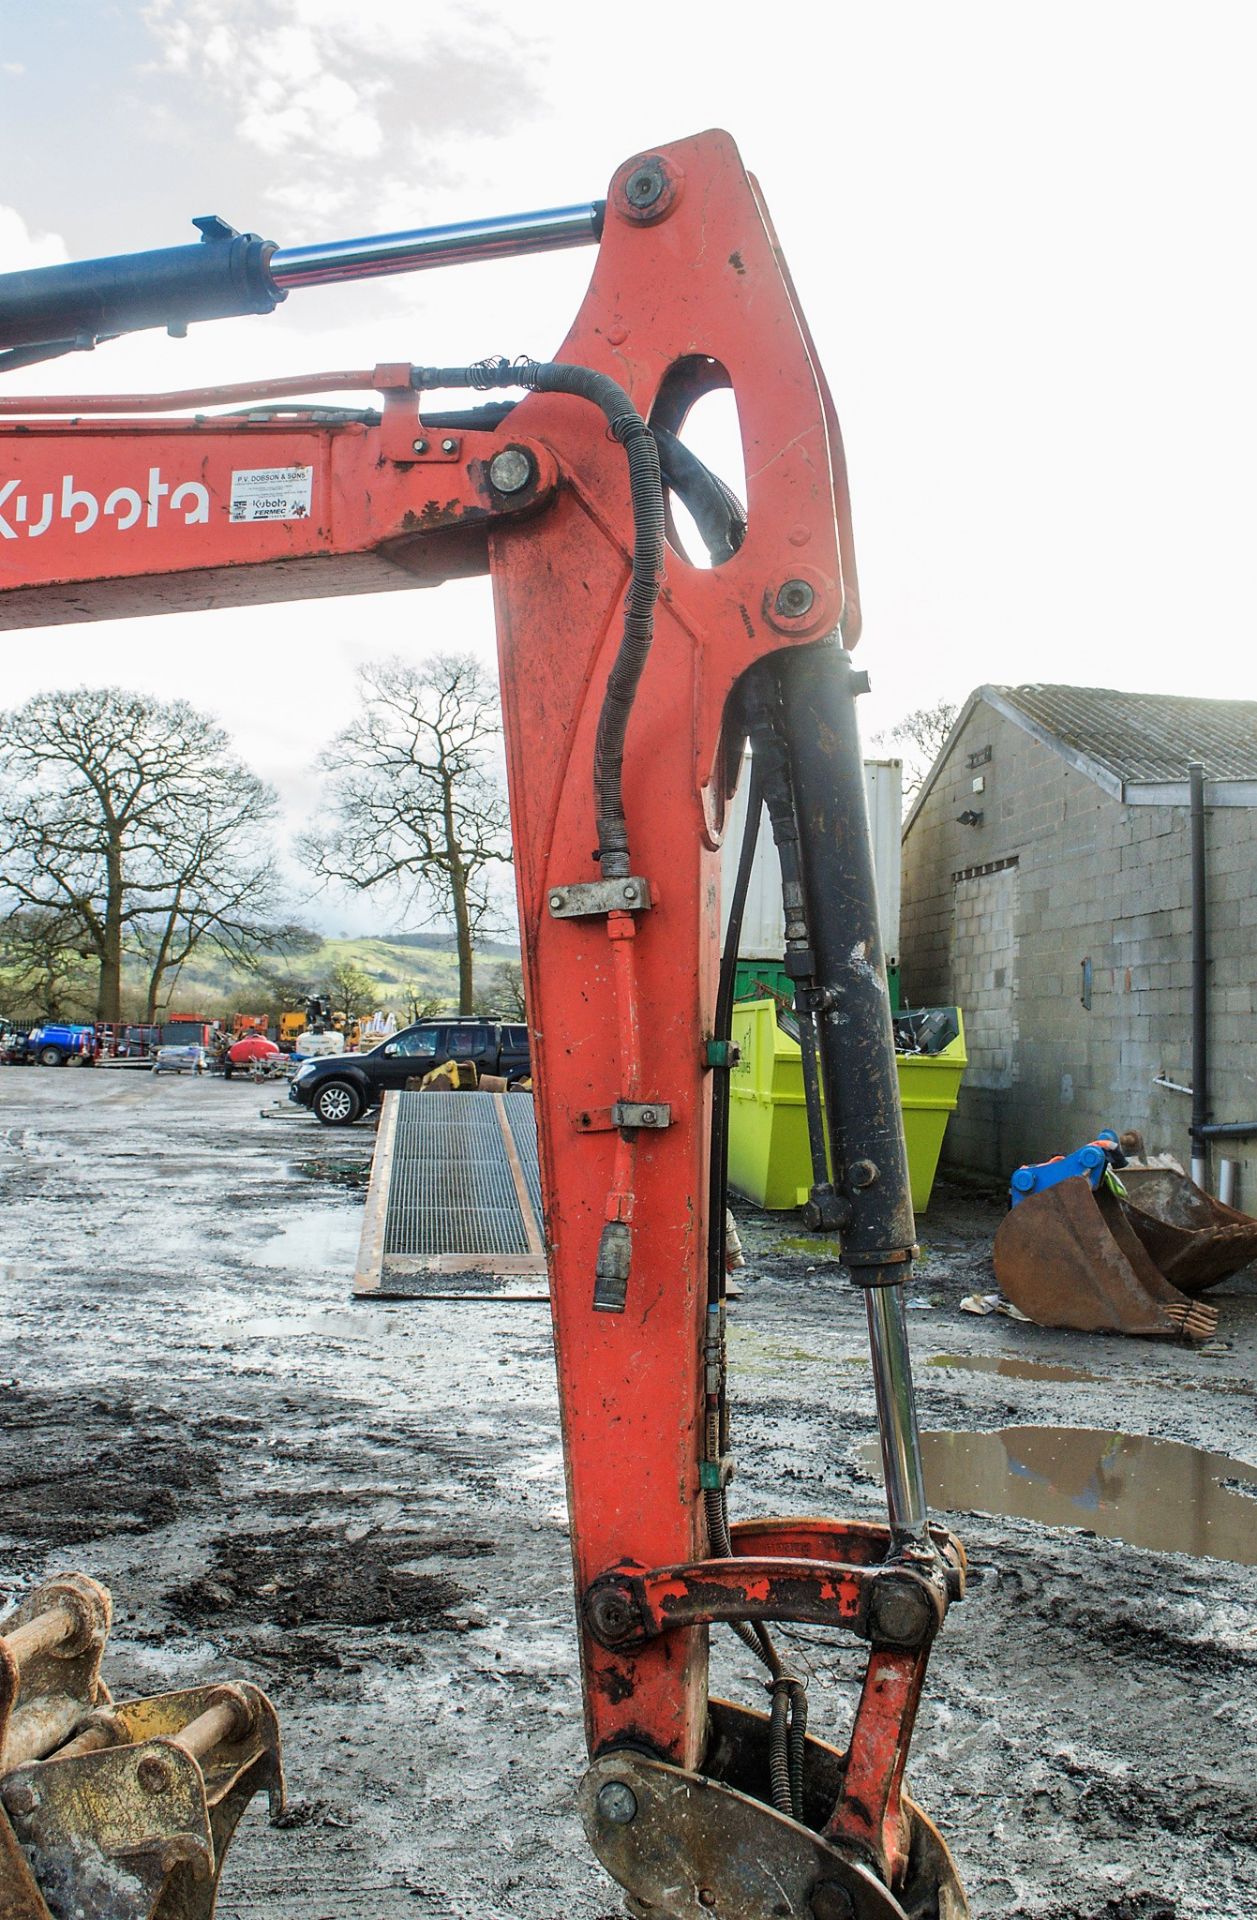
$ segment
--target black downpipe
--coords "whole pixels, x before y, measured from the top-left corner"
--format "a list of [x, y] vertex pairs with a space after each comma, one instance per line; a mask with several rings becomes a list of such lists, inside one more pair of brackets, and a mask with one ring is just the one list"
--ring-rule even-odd
[[893, 1037], [855, 703], [867, 683], [838, 642], [827, 642], [781, 655], [777, 665], [799, 835], [804, 901], [813, 961], [810, 996], [817, 1024], [821, 1071], [837, 1180], [850, 1204], [851, 1216], [842, 1233], [843, 1256], [857, 1284], [874, 1287], [902, 1282], [916, 1245]]
[[1210, 1117], [1208, 1034], [1208, 950], [1206, 849], [1204, 787], [1204, 766], [1196, 761], [1188, 765], [1190, 824], [1192, 999], [1191, 1008], [1192, 1072], [1191, 1130], [1193, 1173], [1199, 1184], [1205, 1185], [1208, 1135], [1204, 1132]]

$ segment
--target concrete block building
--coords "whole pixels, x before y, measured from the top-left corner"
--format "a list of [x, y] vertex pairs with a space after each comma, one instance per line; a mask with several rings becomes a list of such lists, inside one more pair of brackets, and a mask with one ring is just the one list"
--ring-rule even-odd
[[[1191, 1097], [1157, 1082], [1191, 1087], [1192, 930], [1188, 766], [1205, 766], [1210, 1119], [1257, 1124], [1257, 703], [1132, 694], [1103, 689], [1035, 685], [979, 688], [966, 702], [904, 825], [901, 954], [905, 997], [915, 1005], [955, 1002], [964, 1009], [971, 1062], [943, 1150], [946, 1162], [998, 1175], [1081, 1144], [1103, 1126], [1139, 1127], [1151, 1148], [1190, 1158]], [[1257, 1210], [1256, 1136], [1212, 1150], [1240, 1161], [1239, 1204]]]

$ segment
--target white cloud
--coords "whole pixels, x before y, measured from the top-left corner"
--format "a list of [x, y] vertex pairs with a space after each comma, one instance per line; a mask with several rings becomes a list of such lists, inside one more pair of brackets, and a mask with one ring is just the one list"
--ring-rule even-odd
[[160, 69], [199, 84], [217, 112], [230, 115], [237, 137], [270, 163], [265, 189], [276, 207], [304, 206], [318, 216], [340, 210], [358, 193], [366, 205], [378, 205], [378, 161], [426, 189], [434, 172], [447, 181], [485, 172], [487, 147], [536, 108], [537, 46], [516, 29], [470, 5], [461, 5], [445, 24], [433, 20], [431, 8], [398, 9], [390, 0], [360, 0], [350, 9], [340, 0], [178, 0], [151, 0], [143, 15], [158, 47]]
[[58, 264], [69, 258], [61, 235], [32, 233], [18, 209], [0, 204], [0, 271], [15, 271]]

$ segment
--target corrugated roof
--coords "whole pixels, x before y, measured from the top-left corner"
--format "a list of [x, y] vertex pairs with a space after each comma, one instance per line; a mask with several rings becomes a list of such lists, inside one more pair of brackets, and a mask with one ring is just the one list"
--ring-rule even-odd
[[1132, 693], [1102, 688], [1033, 684], [989, 689], [1065, 746], [1092, 760], [1122, 782], [1183, 780], [1190, 762], [1202, 761], [1208, 779], [1257, 779], [1257, 702]]

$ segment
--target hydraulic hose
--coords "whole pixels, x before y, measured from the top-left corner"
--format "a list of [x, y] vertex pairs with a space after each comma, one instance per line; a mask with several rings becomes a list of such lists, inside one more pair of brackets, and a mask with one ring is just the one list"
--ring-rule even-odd
[[608, 679], [596, 732], [594, 762], [594, 801], [598, 843], [597, 855], [604, 879], [626, 879], [632, 871], [622, 789], [623, 753], [629, 718], [653, 639], [654, 613], [663, 570], [665, 514], [658, 450], [652, 432], [620, 384], [593, 369], [559, 363], [494, 360], [463, 368], [412, 368], [412, 385], [420, 389], [518, 387], [534, 391], [570, 394], [600, 407], [615, 438], [624, 446], [628, 462], [634, 535], [631, 579], [625, 605], [621, 643]]
[[[741, 929], [757, 843], [762, 806], [762, 786], [759, 769], [752, 758], [745, 823], [722, 955], [714, 1020], [714, 1040], [727, 1043], [730, 1039], [734, 990]], [[708, 1302], [717, 1305], [724, 1293], [724, 1225], [727, 1206], [727, 1163], [729, 1084], [727, 1069], [720, 1069], [714, 1085], [711, 1133], [708, 1256]]]

